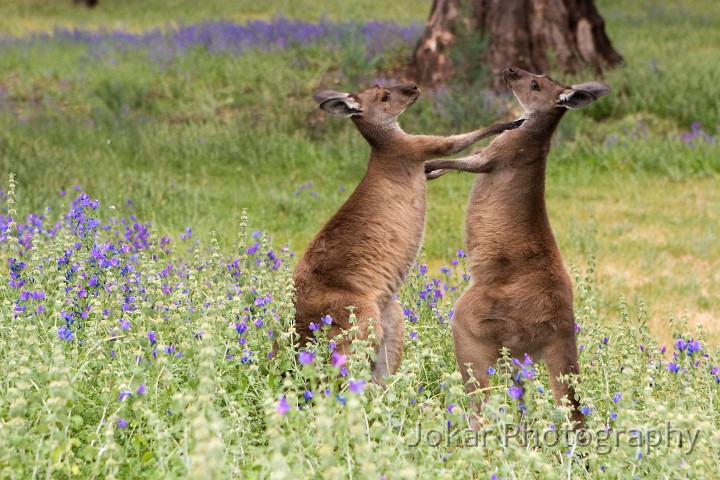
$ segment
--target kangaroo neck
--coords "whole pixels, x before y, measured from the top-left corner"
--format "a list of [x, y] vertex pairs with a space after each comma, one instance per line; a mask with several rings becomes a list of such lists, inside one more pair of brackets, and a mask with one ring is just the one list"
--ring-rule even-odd
[[528, 116], [518, 132], [522, 134], [529, 144], [541, 146], [549, 144], [552, 137], [566, 110], [565, 108], [556, 108], [552, 111], [539, 113], [535, 112]]
[[378, 151], [393, 150], [392, 146], [401, 142], [407, 135], [401, 128], [396, 121], [385, 124], [376, 125], [363, 122], [361, 118], [352, 118], [358, 130], [373, 149]]

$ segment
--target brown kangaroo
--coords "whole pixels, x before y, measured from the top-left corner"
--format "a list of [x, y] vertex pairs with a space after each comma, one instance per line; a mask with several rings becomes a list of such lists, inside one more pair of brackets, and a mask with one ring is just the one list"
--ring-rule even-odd
[[[426, 184], [423, 162], [435, 157], [454, 154], [483, 138], [518, 126], [519, 122], [496, 125], [468, 133], [449, 137], [407, 134], [400, 128], [397, 119], [421, 95], [416, 85], [399, 85], [389, 88], [377, 86], [358, 93], [350, 94], [325, 90], [313, 95], [321, 109], [333, 116], [350, 117], [371, 147], [370, 159], [365, 176], [352, 194], [310, 243], [294, 271], [296, 326], [302, 344], [313, 338], [311, 323], [318, 325], [327, 314], [331, 317], [330, 339], [350, 327], [348, 306], [353, 308], [361, 338], [366, 338], [369, 326], [373, 321], [377, 344], [372, 377], [380, 384], [382, 378], [395, 372], [401, 361], [404, 329], [402, 309], [393, 299], [415, 261], [422, 242], [426, 204]], [[351, 341], [347, 340], [336, 346], [340, 354], [349, 354]]]
[[[579, 374], [572, 286], [548, 220], [544, 196], [546, 163], [552, 135], [566, 111], [585, 107], [610, 91], [610, 86], [595, 82], [568, 87], [545, 76], [511, 68], [503, 71], [504, 79], [524, 109], [524, 122], [520, 128], [502, 134], [477, 154], [463, 158], [430, 161], [426, 165], [427, 178], [437, 178], [451, 169], [479, 173], [473, 187], [466, 216], [467, 255], [470, 284], [456, 303], [451, 324], [456, 358], [469, 392], [487, 389], [489, 385], [488, 369], [498, 360], [502, 347], [508, 348], [512, 357], [521, 358], [526, 354], [533, 360], [545, 359], [557, 403], [566, 396], [574, 408], [571, 418], [577, 428], [584, 428], [584, 422], [574, 390], [567, 381], [568, 374]], [[468, 366], [477, 383], [469, 379]], [[477, 429], [477, 419], [473, 416], [471, 423]]]

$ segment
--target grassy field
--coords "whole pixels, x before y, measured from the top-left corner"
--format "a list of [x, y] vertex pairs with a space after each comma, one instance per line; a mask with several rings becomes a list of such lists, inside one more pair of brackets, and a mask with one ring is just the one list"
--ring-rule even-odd
[[[552, 225], [575, 280], [583, 381], [580, 391], [594, 438], [581, 461], [573, 453], [578, 443], [525, 444], [498, 434], [518, 420], [506, 375], [495, 378], [486, 417], [490, 440], [481, 446], [412, 444], [417, 431], [463, 425], [467, 404], [457, 378], [447, 326], [448, 311], [464, 284], [455, 251], [463, 246], [463, 219], [472, 176], [454, 173], [430, 184], [425, 245], [420, 260], [429, 272], [414, 271], [400, 299], [406, 308], [408, 341], [402, 369], [385, 391], [360, 383], [370, 376], [362, 361], [350, 360], [347, 374], [338, 377], [323, 346], [314, 349], [315, 361], [301, 366], [292, 347], [268, 362], [270, 339], [290, 323], [289, 271], [311, 237], [347, 197], [362, 176], [370, 150], [349, 122], [323, 117], [311, 100], [313, 90], [324, 86], [348, 91], [395, 80], [389, 73], [407, 60], [430, 7], [404, 0], [383, 4], [373, 1], [104, 1], [94, 10], [72, 7], [72, 2], [0, 1], [0, 275], [0, 308], [4, 324], [0, 355], [8, 369], [0, 405], [0, 467], [3, 477], [150, 476], [293, 476], [498, 478], [612, 478], [672, 476], [706, 478], [717, 472], [717, 347], [720, 343], [720, 192], [720, 149], [717, 143], [720, 95], [720, 18], [713, 2], [597, 1], [611, 38], [627, 62], [603, 77], [614, 91], [589, 109], [567, 114], [555, 138], [548, 165], [547, 195]], [[516, 103], [461, 84], [425, 94], [400, 120], [406, 132], [445, 134], [465, 131], [513, 116]], [[525, 380], [529, 425], [541, 432], [565, 427], [562, 410], [553, 409], [544, 367]], [[625, 436], [603, 454], [601, 430], [657, 432], [669, 424], [701, 433], [690, 454], [666, 437], [656, 449]], [[281, 377], [288, 368], [301, 373], [293, 378]], [[588, 73], [566, 83], [595, 79]]]

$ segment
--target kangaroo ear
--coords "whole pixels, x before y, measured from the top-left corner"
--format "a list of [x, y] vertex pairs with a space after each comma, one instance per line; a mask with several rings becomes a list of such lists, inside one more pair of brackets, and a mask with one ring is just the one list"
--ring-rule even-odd
[[599, 82], [589, 82], [573, 86], [561, 93], [556, 103], [556, 106], [571, 109], [578, 109], [583, 108], [592, 103], [600, 97], [610, 92], [611, 88], [607, 85]]
[[319, 90], [313, 94], [313, 99], [319, 104], [321, 104], [327, 100], [335, 98], [344, 98], [349, 96], [350, 94], [327, 89], [323, 90]]
[[324, 101], [320, 104], [320, 108], [332, 116], [343, 117], [350, 117], [355, 115], [359, 115], [363, 112], [360, 106], [350, 95], [343, 98], [332, 98]]

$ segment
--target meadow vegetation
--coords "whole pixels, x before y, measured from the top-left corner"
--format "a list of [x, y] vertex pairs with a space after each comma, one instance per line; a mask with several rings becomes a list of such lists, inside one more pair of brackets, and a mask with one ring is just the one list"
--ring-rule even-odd
[[[375, 83], [390, 83], [410, 53], [428, 11], [407, 0], [380, 6], [379, 2], [175, 1], [169, 17], [165, 1], [132, 2], [106, 1], [95, 11], [73, 8], [70, 2], [9, 1], [0, 5], [0, 314], [3, 320], [0, 355], [7, 372], [0, 385], [0, 469], [4, 478], [57, 477], [254, 477], [459, 478], [570, 478], [710, 478], [718, 469], [718, 370], [720, 153], [717, 141], [720, 113], [720, 65], [710, 60], [720, 50], [720, 18], [710, 0], [677, 3], [597, 1], [610, 35], [627, 63], [603, 78], [615, 91], [588, 109], [565, 116], [549, 157], [547, 191], [550, 219], [574, 280], [583, 383], [578, 386], [592, 442], [553, 440], [551, 432], [566, 432], [566, 410], [554, 408], [543, 365], [523, 364], [520, 378], [527, 390], [523, 430], [547, 436], [538, 443], [513, 430], [520, 419], [510, 377], [498, 367], [483, 423], [485, 442], [465, 432], [467, 402], [454, 361], [448, 326], [453, 301], [465, 285], [462, 222], [472, 177], [456, 173], [430, 183], [424, 253], [400, 296], [406, 312], [407, 345], [403, 365], [384, 391], [369, 383], [368, 345], [359, 343], [357, 357], [339, 359], [325, 339], [300, 354], [281, 333], [292, 326], [291, 270], [307, 242], [354, 188], [364, 171], [369, 149], [350, 123], [323, 117], [312, 102], [311, 93], [319, 86], [351, 91]], [[406, 131], [443, 134], [464, 131], [514, 116], [515, 101], [459, 82], [425, 94], [400, 120]], [[271, 359], [272, 340], [280, 338], [282, 349]], [[595, 78], [589, 71], [566, 83]], [[419, 431], [430, 435], [413, 447]]]

